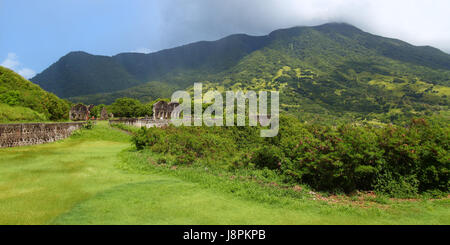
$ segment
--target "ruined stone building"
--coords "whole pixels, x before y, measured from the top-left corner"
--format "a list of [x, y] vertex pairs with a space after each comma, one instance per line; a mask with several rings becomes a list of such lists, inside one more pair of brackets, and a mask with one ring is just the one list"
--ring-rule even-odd
[[100, 114], [100, 120], [109, 120], [107, 119], [112, 118], [112, 114], [108, 114], [107, 109], [106, 111], [106, 107], [103, 107]]
[[73, 106], [70, 111], [70, 120], [75, 121], [83, 121], [88, 120], [90, 116], [90, 112], [94, 106], [92, 105], [86, 106], [82, 104], [78, 104], [74, 106]]
[[170, 119], [173, 111], [179, 104], [180, 103], [172, 102], [169, 103], [165, 101], [157, 101], [153, 106], [153, 119]]

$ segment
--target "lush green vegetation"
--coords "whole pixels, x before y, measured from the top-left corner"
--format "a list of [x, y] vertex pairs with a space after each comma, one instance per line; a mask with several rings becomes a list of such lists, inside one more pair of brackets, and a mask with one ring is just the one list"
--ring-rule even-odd
[[[104, 106], [117, 117], [140, 117], [152, 115], [152, 105], [160, 98], [167, 98], [178, 88], [191, 90], [193, 82], [204, 82], [204, 90], [280, 90], [282, 110], [295, 116], [281, 115], [279, 135], [273, 138], [260, 138], [260, 127], [198, 127], [136, 128], [119, 124], [113, 126], [132, 133], [131, 137], [100, 122], [96, 125], [90, 123], [70, 138], [57, 143], [0, 150], [0, 224], [365, 224], [450, 224], [449, 204], [450, 168], [449, 140], [450, 56], [430, 47], [415, 47], [401, 41], [374, 36], [346, 24], [330, 24], [316, 27], [299, 27], [276, 31], [261, 37], [235, 35], [213, 42], [201, 42], [151, 54], [122, 54], [112, 57], [90, 55], [82, 52], [71, 52], [32, 80], [46, 89], [73, 101], [97, 104], [91, 112], [97, 118]], [[70, 104], [5, 68], [0, 67], [0, 122], [66, 120]], [[415, 198], [413, 202], [396, 198]]]
[[45, 121], [47, 119], [44, 115], [37, 112], [29, 108], [18, 106], [12, 106], [5, 104], [0, 103], [0, 122], [4, 123], [15, 122]]
[[139, 117], [150, 116], [153, 114], [152, 107], [153, 103], [142, 104], [139, 100], [128, 98], [118, 98], [112, 105], [108, 107], [110, 111], [114, 114], [115, 117], [130, 117], [128, 118]]
[[68, 119], [69, 103], [59, 98], [53, 94], [45, 91], [38, 86], [25, 79], [11, 70], [0, 66], [0, 122], [23, 121], [63, 120]]
[[[426, 116], [447, 111], [450, 97], [450, 55], [430, 47], [417, 47], [401, 41], [372, 35], [347, 24], [327, 24], [314, 27], [298, 27], [274, 31], [266, 36], [254, 37], [246, 35], [233, 35], [214, 42], [200, 42], [150, 54], [120, 54], [114, 57], [94, 56], [79, 52], [70, 54], [33, 79], [44, 88], [64, 97], [81, 96], [72, 98], [74, 102], [99, 103], [108, 104], [121, 97], [128, 97], [138, 99], [145, 103], [158, 98], [168, 98], [175, 89], [188, 88], [195, 82], [207, 83], [208, 89], [227, 90], [277, 90], [281, 92], [282, 109], [295, 115], [304, 121], [326, 124], [341, 121], [367, 120], [375, 124], [406, 121], [413, 117]], [[114, 82], [104, 78], [114, 73], [114, 79], [122, 81], [123, 86], [116, 86]]]
[[143, 128], [133, 137], [133, 141], [138, 149], [147, 149], [164, 155], [157, 161], [179, 165], [188, 165], [196, 163], [211, 166], [217, 165], [232, 168], [262, 169], [266, 168], [281, 176], [284, 183], [293, 185], [300, 184], [307, 184], [317, 190], [348, 193], [358, 190], [374, 190], [397, 197], [409, 197], [426, 192], [446, 195], [450, 187], [450, 158], [449, 149], [450, 143], [449, 132], [450, 128], [446, 120], [438, 119], [416, 119], [404, 127], [396, 126], [374, 127], [370, 125], [359, 125], [345, 124], [335, 127], [304, 124], [289, 116], [281, 116], [279, 136], [272, 138], [260, 138], [258, 127], [178, 127], [170, 126], [164, 129], [154, 128]]
[[249, 172], [243, 169], [232, 172], [225, 169], [196, 165], [176, 167], [156, 161], [162, 157], [158, 154], [146, 151], [139, 152], [130, 147], [129, 136], [117, 130], [110, 129], [105, 122], [100, 122], [91, 130], [83, 130], [68, 139], [50, 144], [4, 149], [0, 150], [0, 224], [450, 224], [449, 199], [433, 200], [420, 199], [413, 201], [401, 201], [380, 196], [352, 197], [327, 196], [312, 192], [304, 185], [291, 188], [271, 183], [276, 176], [267, 170], [251, 171], [252, 178], [243, 178]]
[[165, 83], [159, 82], [150, 82], [129, 89], [108, 93], [101, 93], [92, 95], [88, 95], [68, 98], [70, 101], [77, 102], [82, 102], [88, 104], [105, 104], [109, 105], [115, 102], [119, 98], [133, 98], [138, 100], [143, 103], [146, 103], [150, 101], [153, 101], [159, 98], [170, 98], [173, 92], [175, 92], [177, 87]]
[[104, 104], [100, 104], [96, 105], [92, 108], [90, 112], [90, 116], [94, 116], [95, 118], [99, 118], [101, 117], [101, 113], [102, 109], [106, 107], [106, 105]]

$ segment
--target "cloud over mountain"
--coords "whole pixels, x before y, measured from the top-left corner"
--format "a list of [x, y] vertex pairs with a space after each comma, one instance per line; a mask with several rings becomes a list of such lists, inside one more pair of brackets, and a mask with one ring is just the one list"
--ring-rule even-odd
[[299, 0], [248, 0], [244, 1], [236, 0], [219, 1], [203, 0], [194, 1], [168, 0], [161, 4], [159, 12], [161, 12], [163, 17], [161, 21], [164, 31], [163, 42], [175, 45], [180, 45], [179, 40], [184, 38], [194, 42], [200, 38], [213, 39], [233, 33], [240, 33], [265, 34], [274, 29], [282, 28], [300, 25], [315, 25], [330, 22], [347, 22], [357, 26], [369, 32], [384, 36], [396, 38], [410, 42], [416, 45], [428, 45], [435, 46], [449, 53], [450, 49], [450, 33], [444, 30], [450, 30], [450, 16], [447, 12], [450, 8], [450, 1], [442, 0], [427, 1], [419, 0]]
[[14, 53], [8, 53], [7, 58], [0, 63], [0, 67], [1, 66], [11, 69], [15, 71], [20, 75], [27, 79], [31, 78], [36, 75], [36, 72], [33, 70], [29, 68], [24, 67], [20, 62], [17, 55]]

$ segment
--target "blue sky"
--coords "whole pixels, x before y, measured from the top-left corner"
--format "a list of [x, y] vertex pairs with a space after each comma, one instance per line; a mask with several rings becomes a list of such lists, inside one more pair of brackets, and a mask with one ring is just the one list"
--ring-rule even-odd
[[0, 65], [10, 67], [26, 77], [32, 77], [36, 72], [40, 72], [70, 51], [85, 51], [89, 53], [103, 55], [113, 55], [123, 52], [149, 52], [172, 47], [200, 40], [213, 40], [235, 33], [246, 33], [256, 35], [262, 35], [276, 29], [300, 25], [315, 25], [335, 21], [347, 22], [375, 34], [402, 39], [416, 45], [431, 45], [450, 53], [450, 1], [442, 0], [272, 0], [132, 0], [0, 0]]
[[96, 54], [112, 55], [125, 51], [133, 51], [150, 47], [152, 34], [158, 32], [158, 13], [154, 11], [157, 1], [127, 1], [93, 0], [86, 1], [80, 0], [0, 0], [0, 61], [13, 56], [20, 62], [21, 66], [30, 68], [39, 72], [56, 61], [62, 56], [71, 51], [80, 50]]

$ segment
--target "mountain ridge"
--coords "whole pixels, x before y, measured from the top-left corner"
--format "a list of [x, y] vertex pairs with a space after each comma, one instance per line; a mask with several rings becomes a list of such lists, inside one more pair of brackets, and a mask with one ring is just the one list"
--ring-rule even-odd
[[[113, 101], [116, 97], [125, 95], [146, 100], [155, 99], [159, 96], [167, 96], [167, 93], [155, 92], [149, 97], [139, 92], [155, 90], [157, 82], [169, 85], [166, 89], [187, 89], [195, 82], [207, 82], [212, 88], [271, 89], [276, 89], [284, 92], [287, 105], [294, 107], [305, 102], [309, 108], [325, 108], [327, 114], [337, 110], [352, 114], [357, 113], [366, 116], [372, 113], [387, 114], [399, 107], [407, 114], [405, 103], [413, 107], [413, 112], [436, 111], [442, 110], [442, 106], [448, 106], [450, 75], [450, 56], [436, 48], [424, 46], [416, 46], [397, 39], [383, 37], [371, 34], [351, 25], [343, 23], [329, 23], [317, 26], [300, 26], [276, 30], [262, 36], [253, 36], [245, 34], [234, 34], [215, 41], [200, 41], [147, 54], [131, 53], [122, 53], [112, 56], [96, 56], [81, 52], [70, 53], [31, 80], [45, 89], [76, 102], [86, 102]], [[295, 98], [287, 100], [287, 94]]]

